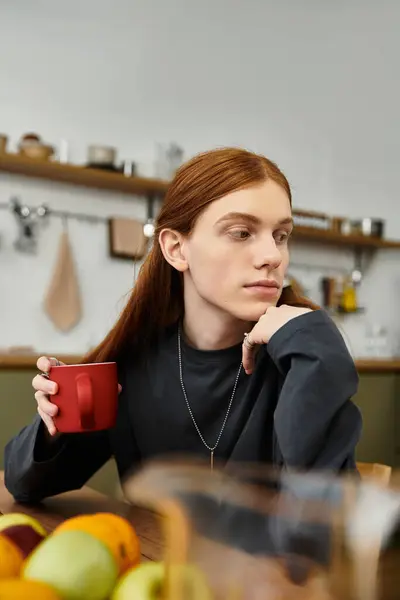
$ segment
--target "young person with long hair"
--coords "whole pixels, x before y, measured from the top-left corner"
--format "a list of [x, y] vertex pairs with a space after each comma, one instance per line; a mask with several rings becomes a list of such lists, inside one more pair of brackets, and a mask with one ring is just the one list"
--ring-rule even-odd
[[[86, 362], [117, 361], [120, 386], [118, 420], [114, 430], [92, 433], [58, 434], [52, 420], [58, 409], [50, 400], [57, 386], [43, 375], [37, 375], [33, 381], [39, 416], [7, 444], [5, 451], [5, 484], [19, 501], [34, 501], [82, 486], [111, 456], [115, 458], [121, 479], [147, 458], [178, 454], [202, 456], [211, 461], [264, 463], [303, 469], [354, 470], [354, 453], [361, 429], [361, 417], [351, 398], [357, 390], [358, 378], [354, 363], [337, 328], [327, 314], [283, 284], [289, 260], [289, 239], [293, 226], [289, 182], [276, 165], [265, 157], [240, 149], [228, 148], [202, 153], [181, 167], [170, 185], [157, 220], [154, 243], [144, 263], [124, 311], [103, 342], [85, 358]], [[39, 371], [48, 373], [57, 360], [43, 357], [38, 360]]]

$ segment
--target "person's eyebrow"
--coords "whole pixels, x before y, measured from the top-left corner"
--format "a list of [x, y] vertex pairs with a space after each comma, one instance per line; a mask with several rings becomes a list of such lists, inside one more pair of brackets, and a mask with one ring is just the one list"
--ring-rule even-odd
[[221, 217], [216, 223], [216, 224], [220, 224], [226, 222], [234, 220], [240, 220], [255, 224], [259, 224], [261, 223], [260, 219], [248, 213], [236, 212], [230, 212]]
[[289, 225], [293, 226], [294, 222], [292, 217], [288, 217], [278, 222], [278, 225]]
[[[261, 223], [260, 219], [248, 213], [236, 212], [230, 212], [220, 218], [216, 223], [217, 225], [222, 223], [227, 222], [234, 220], [240, 220], [248, 222], [257, 225]], [[277, 226], [289, 225], [293, 226], [293, 221], [292, 217], [286, 217], [278, 222]]]

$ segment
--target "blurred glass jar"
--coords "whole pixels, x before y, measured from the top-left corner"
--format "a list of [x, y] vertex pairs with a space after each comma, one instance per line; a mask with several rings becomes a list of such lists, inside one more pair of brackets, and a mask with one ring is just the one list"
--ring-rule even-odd
[[366, 340], [365, 345], [367, 356], [379, 358], [391, 357], [393, 354], [392, 344], [386, 327], [380, 324], [368, 323], [366, 327], [366, 333], [365, 338]]
[[[373, 600], [378, 598], [378, 570], [380, 555], [395, 530], [400, 503], [400, 491], [397, 483], [386, 488], [371, 478], [338, 477], [331, 473], [313, 472], [278, 471], [259, 465], [225, 465], [210, 471], [209, 463], [203, 465], [200, 461], [151, 461], [124, 483], [124, 495], [131, 503], [143, 505], [161, 515], [166, 537], [165, 560], [167, 566], [163, 597], [167, 600], [196, 600], [200, 597], [215, 600]], [[189, 589], [186, 585], [187, 575], [195, 584]], [[209, 590], [200, 596], [195, 592], [200, 588]]]
[[158, 143], [156, 150], [155, 175], [158, 178], [168, 180], [173, 178], [177, 170], [181, 165], [183, 161], [183, 157], [184, 153], [182, 148], [175, 143], [166, 144]]

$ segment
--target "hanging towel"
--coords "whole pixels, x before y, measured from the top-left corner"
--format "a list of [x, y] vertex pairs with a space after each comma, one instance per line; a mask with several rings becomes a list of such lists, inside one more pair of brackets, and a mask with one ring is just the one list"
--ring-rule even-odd
[[65, 229], [61, 235], [57, 257], [50, 285], [44, 300], [44, 309], [47, 315], [56, 327], [61, 331], [66, 332], [73, 328], [80, 321], [82, 314], [82, 309], [80, 292], [68, 233]]
[[137, 260], [145, 256], [147, 248], [147, 239], [144, 234], [143, 224], [135, 219], [121, 218], [113, 218], [109, 220], [110, 246], [110, 254], [115, 257]]

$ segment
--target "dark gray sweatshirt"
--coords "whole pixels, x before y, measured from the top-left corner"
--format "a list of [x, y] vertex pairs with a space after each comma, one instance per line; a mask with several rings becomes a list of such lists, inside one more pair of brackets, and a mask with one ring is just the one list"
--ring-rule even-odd
[[[336, 471], [355, 469], [354, 451], [361, 432], [361, 415], [351, 399], [357, 390], [358, 378], [354, 363], [336, 326], [324, 311], [319, 310], [293, 319], [280, 329], [258, 353], [254, 373], [249, 376], [241, 372], [228, 420], [214, 458], [223, 463], [234, 461], [271, 463], [304, 469], [328, 469]], [[191, 419], [182, 391], [179, 375], [177, 347], [177, 326], [172, 326], [162, 337], [145, 359], [128, 351], [118, 365], [122, 391], [120, 395], [117, 424], [113, 430], [94, 433], [62, 434], [56, 443], [47, 441], [41, 420], [37, 418], [10, 441], [5, 448], [5, 484], [15, 499], [25, 502], [35, 502], [49, 496], [81, 487], [105, 462], [114, 456], [121, 480], [145, 459], [176, 454], [199, 455], [209, 459], [210, 454], [201, 441]], [[227, 349], [212, 351], [197, 350], [182, 340], [183, 378], [192, 412], [207, 443], [213, 446], [221, 428], [241, 360], [241, 344]]]

